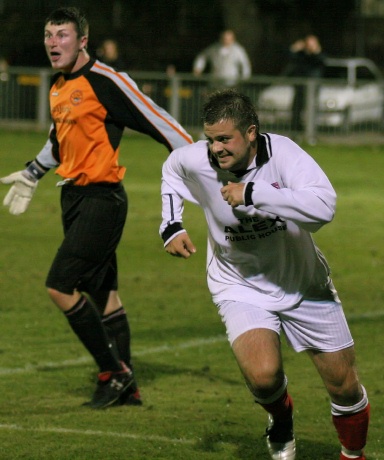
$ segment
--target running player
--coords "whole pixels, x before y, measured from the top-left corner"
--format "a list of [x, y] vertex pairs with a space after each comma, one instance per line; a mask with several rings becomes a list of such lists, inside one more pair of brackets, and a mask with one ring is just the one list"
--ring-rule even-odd
[[257, 114], [249, 98], [233, 90], [223, 90], [212, 94], [204, 106], [203, 114], [205, 139], [178, 149], [169, 156], [164, 165], [162, 186], [163, 220], [160, 229], [166, 251], [171, 255], [188, 258], [197, 250], [182, 225], [183, 200], [187, 199], [203, 208], [208, 224], [207, 280], [212, 297], [225, 324], [230, 344], [246, 382], [255, 399], [268, 413], [267, 444], [271, 459], [294, 460], [297, 455], [293, 427], [293, 402], [287, 390], [287, 377], [284, 372], [279, 335], [283, 330], [290, 344], [296, 352], [306, 350], [319, 373], [331, 398], [331, 412], [341, 445], [340, 459], [364, 459], [363, 450], [366, 443], [370, 407], [365, 389], [360, 383], [355, 366], [354, 344], [338, 297], [330, 277], [330, 270], [324, 257], [312, 240], [311, 234], [333, 219], [336, 199], [335, 191], [324, 173], [311, 157], [290, 139], [274, 134], [260, 134]]
[[19, 171], [1, 179], [3, 184], [14, 184], [3, 201], [12, 214], [20, 214], [26, 210], [39, 181], [49, 169], [54, 168], [60, 176], [62, 216], [65, 237], [53, 261], [46, 283], [51, 300], [62, 310], [74, 332], [93, 357], [99, 368], [97, 388], [89, 405], [93, 408], [102, 408], [117, 403], [141, 404], [140, 394], [132, 370], [129, 323], [117, 291], [118, 281], [116, 250], [123, 231], [127, 214], [127, 196], [122, 184], [126, 169], [118, 164], [120, 142], [125, 127], [147, 134], [170, 150], [191, 143], [192, 139], [170, 115], [142, 93], [132, 79], [125, 73], [118, 73], [112, 68], [90, 57], [87, 51], [88, 35], [88, 21], [77, 8], [63, 7], [52, 12], [45, 22], [45, 48], [53, 69], [59, 71], [53, 78], [50, 91], [50, 105], [53, 122], [47, 143], [25, 170]]

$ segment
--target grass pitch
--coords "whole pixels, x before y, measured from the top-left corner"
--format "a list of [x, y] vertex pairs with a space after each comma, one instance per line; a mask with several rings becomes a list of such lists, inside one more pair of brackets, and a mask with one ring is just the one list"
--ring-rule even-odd
[[[160, 183], [161, 165], [167, 154], [164, 148], [147, 138], [134, 136], [123, 139], [121, 161], [127, 168], [125, 183], [129, 195], [130, 211], [123, 239], [119, 248], [120, 292], [129, 316], [133, 335], [133, 354], [144, 403], [143, 407], [118, 407], [96, 412], [80, 405], [93, 393], [96, 367], [69, 328], [62, 314], [50, 303], [44, 288], [45, 276], [62, 236], [59, 206], [59, 191], [55, 186], [57, 179], [52, 171], [41, 181], [28, 211], [22, 216], [11, 216], [5, 207], [0, 208], [1, 233], [0, 238], [1, 299], [0, 346], [0, 459], [59, 460], [170, 459], [174, 460], [217, 459], [268, 459], [263, 433], [267, 416], [253, 402], [243, 382], [225, 338], [224, 329], [210, 299], [205, 280], [206, 227], [201, 211], [193, 205], [186, 205], [185, 225], [199, 251], [188, 261], [172, 258], [164, 252], [158, 230], [160, 219]], [[313, 236], [327, 257], [354, 336], [361, 379], [368, 391], [372, 407], [371, 427], [366, 452], [368, 460], [384, 460], [384, 396], [383, 391], [384, 307], [383, 296], [384, 248], [382, 243], [384, 183], [380, 174], [384, 169], [384, 147], [320, 146], [307, 148], [327, 173], [338, 193], [336, 219]], [[329, 401], [318, 375], [305, 354], [296, 354], [287, 348], [283, 339], [286, 372], [290, 381], [290, 391], [294, 399], [298, 460], [330, 460], [338, 458], [339, 445], [330, 417]], [[0, 176], [18, 170], [39, 151], [45, 141], [45, 136], [34, 133], [0, 131]], [[1, 201], [9, 188], [0, 186]]]

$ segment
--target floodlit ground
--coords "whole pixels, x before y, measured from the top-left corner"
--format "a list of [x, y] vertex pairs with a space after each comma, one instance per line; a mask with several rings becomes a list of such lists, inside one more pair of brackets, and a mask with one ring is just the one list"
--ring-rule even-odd
[[[17, 217], [9, 215], [4, 207], [0, 207], [0, 259], [1, 281], [0, 310], [0, 459], [57, 460], [165, 459], [170, 460], [221, 459], [263, 460], [268, 458], [264, 438], [266, 415], [253, 402], [241, 378], [226, 340], [223, 327], [211, 302], [205, 283], [205, 225], [201, 211], [191, 204], [186, 207], [185, 224], [199, 251], [188, 261], [172, 258], [164, 252], [158, 230], [160, 219], [160, 168], [168, 152], [146, 137], [125, 137], [120, 160], [128, 168], [125, 182], [130, 198], [130, 212], [123, 239], [119, 248], [120, 290], [132, 327], [134, 360], [144, 402], [143, 407], [118, 407], [96, 412], [82, 405], [93, 393], [96, 368], [69, 328], [63, 315], [50, 303], [44, 288], [45, 275], [61, 238], [59, 191], [55, 186], [56, 178], [52, 172], [43, 179], [26, 214]], [[368, 391], [372, 407], [371, 428], [366, 452], [368, 460], [384, 460], [383, 330], [384, 326], [384, 248], [383, 244], [384, 146], [354, 146], [318, 144], [307, 148], [328, 174], [338, 193], [337, 215], [334, 221], [313, 236], [327, 257], [355, 339], [360, 376]], [[329, 402], [320, 380], [306, 355], [293, 353], [282, 340], [291, 394], [295, 401], [295, 418], [299, 460], [330, 460], [338, 458], [339, 445], [331, 422]], [[25, 162], [33, 158], [46, 140], [41, 134], [2, 132], [0, 136], [0, 176], [22, 168]], [[1, 201], [8, 187], [0, 186]]]

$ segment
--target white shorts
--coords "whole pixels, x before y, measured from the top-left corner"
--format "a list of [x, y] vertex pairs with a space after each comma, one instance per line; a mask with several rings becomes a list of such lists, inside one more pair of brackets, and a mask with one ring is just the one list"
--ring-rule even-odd
[[353, 340], [340, 302], [329, 300], [303, 300], [300, 304], [283, 311], [270, 311], [245, 303], [233, 301], [223, 301], [218, 306], [218, 310], [226, 329], [229, 341], [231, 345], [237, 337], [250, 330], [262, 328], [271, 329], [280, 335], [282, 329], [289, 344], [296, 352], [311, 349], [326, 352], [334, 352], [352, 346]]

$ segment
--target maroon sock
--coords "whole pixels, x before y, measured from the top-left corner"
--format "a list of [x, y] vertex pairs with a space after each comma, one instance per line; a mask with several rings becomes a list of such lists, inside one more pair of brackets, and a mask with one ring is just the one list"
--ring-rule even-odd
[[370, 411], [370, 403], [362, 411], [353, 414], [336, 416], [334, 414], [332, 417], [334, 425], [338, 434], [339, 439], [343, 447], [351, 451], [358, 451], [363, 449], [366, 444], [368, 430]]
[[268, 413], [272, 415], [274, 419], [283, 420], [292, 418], [293, 408], [293, 401], [291, 397], [286, 390], [277, 400], [272, 403], [266, 404], [260, 404]]

